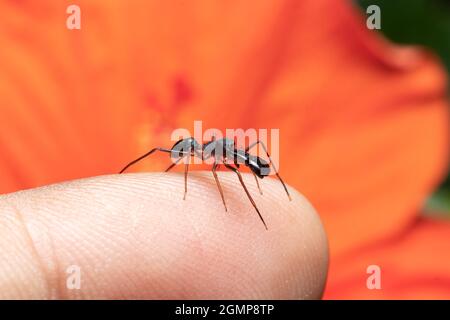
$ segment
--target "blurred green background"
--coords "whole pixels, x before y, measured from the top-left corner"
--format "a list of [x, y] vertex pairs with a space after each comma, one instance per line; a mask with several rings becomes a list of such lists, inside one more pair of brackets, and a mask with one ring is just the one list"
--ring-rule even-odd
[[[397, 43], [402, 44], [416, 44], [425, 46], [432, 50], [439, 55], [442, 61], [445, 65], [450, 79], [450, 0], [359, 0], [358, 3], [364, 12], [366, 12], [366, 8], [371, 5], [378, 5], [381, 10], [381, 32], [388, 38]], [[450, 174], [426, 204], [426, 211], [445, 216], [450, 217]]]

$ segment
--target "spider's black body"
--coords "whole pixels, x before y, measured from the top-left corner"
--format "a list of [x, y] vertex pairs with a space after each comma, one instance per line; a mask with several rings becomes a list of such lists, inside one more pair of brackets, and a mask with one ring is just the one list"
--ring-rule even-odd
[[[258, 188], [262, 195], [262, 192], [259, 186], [258, 178], [262, 179], [266, 176], [270, 175], [271, 171], [271, 164], [278, 178], [282, 184], [288, 196], [289, 200], [291, 200], [289, 193], [286, 186], [277, 171], [264, 144], [260, 141], [255, 142], [244, 150], [236, 148], [235, 142], [229, 138], [216, 139], [214, 138], [203, 145], [199, 144], [194, 138], [190, 137], [178, 141], [173, 145], [171, 149], [159, 148], [154, 148], [142, 156], [131, 162], [120, 171], [120, 173], [124, 172], [127, 168], [156, 151], [170, 153], [170, 157], [175, 161], [165, 170], [167, 172], [183, 159], [188, 159], [193, 156], [206, 160], [212, 158], [214, 159], [212, 170], [217, 185], [226, 211], [227, 209], [222, 189], [216, 171], [221, 164], [230, 170], [236, 173], [249, 199], [256, 210], [262, 222], [267, 229], [265, 222], [258, 209], [254, 201], [246, 187], [239, 171], [240, 165], [246, 166], [251, 170], [255, 177]], [[250, 154], [248, 150], [260, 143], [269, 158], [269, 162], [257, 156]], [[185, 162], [185, 188], [184, 199], [187, 192], [187, 175], [189, 162]]]
[[225, 138], [217, 140], [213, 140], [207, 143], [203, 147], [203, 158], [207, 159], [210, 157], [214, 157], [217, 162], [221, 162], [225, 163], [227, 162], [235, 164], [239, 169], [239, 165], [244, 165], [250, 168], [252, 172], [262, 179], [266, 176], [270, 175], [270, 165], [266, 161], [259, 157], [250, 154], [246, 151], [237, 149], [233, 140]]

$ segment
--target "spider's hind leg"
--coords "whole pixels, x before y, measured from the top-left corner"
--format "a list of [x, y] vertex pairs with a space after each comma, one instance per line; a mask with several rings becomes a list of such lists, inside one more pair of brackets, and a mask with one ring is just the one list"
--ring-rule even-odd
[[272, 165], [273, 168], [277, 177], [281, 183], [288, 197], [289, 201], [292, 201], [292, 199], [286, 186], [283, 180], [279, 174], [277, 169], [270, 156], [264, 143], [260, 140], [257, 141], [246, 148], [245, 151], [247, 152], [252, 148], [258, 144], [260, 144], [261, 145], [269, 160], [269, 164]]
[[224, 163], [225, 166], [229, 169], [236, 173], [243, 188], [249, 199], [256, 211], [265, 228], [268, 230], [267, 226], [261, 214], [249, 192], [244, 182], [241, 174], [238, 169], [228, 164]]
[[255, 179], [257, 186], [257, 187], [259, 191], [260, 195], [263, 195], [263, 193], [259, 183], [258, 178], [254, 172], [252, 172], [253, 175]]

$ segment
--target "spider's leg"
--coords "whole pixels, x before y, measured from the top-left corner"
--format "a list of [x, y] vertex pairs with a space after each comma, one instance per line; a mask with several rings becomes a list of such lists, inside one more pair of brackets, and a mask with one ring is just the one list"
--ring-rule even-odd
[[[170, 165], [165, 171], [166, 172], [170, 171], [173, 167], [177, 165], [180, 161], [186, 157], [186, 155], [185, 155], [182, 157], [177, 158], [177, 160]], [[191, 156], [195, 156], [201, 159], [202, 158], [202, 154], [198, 152], [195, 149], [194, 153], [191, 154]]]
[[228, 164], [224, 163], [225, 166], [229, 169], [235, 172], [238, 176], [240, 182], [250, 201], [257, 212], [259, 216], [259, 217], [264, 225], [267, 231], [268, 230], [267, 226], [262, 216], [248, 190], [246, 187], [241, 174], [240, 173], [238, 169]]
[[260, 187], [260, 185], [258, 179], [258, 178], [254, 172], [252, 172], [253, 175], [255, 179], [260, 195], [263, 195], [263, 193]]
[[170, 153], [171, 151], [172, 150], [161, 148], [154, 148], [140, 157], [127, 164], [119, 173], [119, 174], [122, 173], [128, 168], [134, 164], [145, 158], [150, 155], [156, 151], [158, 151]]
[[269, 160], [269, 164], [272, 165], [273, 168], [277, 177], [283, 186], [284, 189], [290, 201], [292, 200], [292, 199], [286, 186], [283, 180], [279, 174], [277, 169], [270, 156], [265, 145], [262, 141], [259, 140], [257, 141], [246, 148], [245, 151], [247, 152], [252, 148], [258, 144], [260, 144], [265, 152]]
[[165, 171], [166, 172], [170, 171], [173, 167], [177, 165], [184, 157], [179, 157], [176, 161], [171, 164]]
[[[157, 151], [168, 153], [172, 153], [174, 151], [170, 149], [160, 148], [153, 148], [148, 152], [136, 159], [126, 165], [119, 173], [120, 174], [122, 173], [131, 166], [136, 163]], [[190, 152], [178, 151], [177, 152], [177, 153], [187, 155], [185, 154], [190, 154]]]
[[183, 199], [184, 200], [186, 199], [187, 189], [187, 181], [188, 169], [190, 160], [190, 156], [189, 158], [188, 156], [185, 164], [184, 179], [184, 183], [185, 189]]
[[217, 162], [215, 162], [212, 168], [212, 172], [219, 190], [220, 196], [221, 194], [222, 201], [225, 208], [225, 211], [227, 211], [227, 207], [225, 201], [223, 191], [217, 175], [216, 170], [219, 166]]

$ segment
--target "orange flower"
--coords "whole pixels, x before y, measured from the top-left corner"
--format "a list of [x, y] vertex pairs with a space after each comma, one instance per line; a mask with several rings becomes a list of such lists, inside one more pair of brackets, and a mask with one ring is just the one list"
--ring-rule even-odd
[[[306, 195], [319, 210], [329, 236], [331, 251], [331, 266], [326, 298], [389, 298], [450, 297], [450, 257], [433, 251], [449, 252], [450, 228], [448, 223], [416, 219], [423, 202], [442, 177], [447, 165], [448, 139], [448, 120], [445, 75], [434, 57], [417, 49], [393, 47], [374, 32], [366, 29], [362, 15], [348, 3], [336, 0], [211, 2], [207, 1], [77, 1], [82, 11], [82, 30], [68, 30], [65, 25], [67, 1], [4, 1], [0, 5], [0, 193], [73, 178], [115, 172], [133, 156], [157, 145], [166, 145], [171, 131], [179, 127], [188, 127], [197, 119], [203, 120], [203, 128], [281, 128], [281, 172], [289, 174], [288, 182]], [[372, 291], [365, 288], [366, 268], [372, 264], [379, 264], [383, 273], [383, 291]], [[162, 169], [162, 163], [147, 162], [152, 169]]]
[[[416, 299], [448, 299], [450, 295], [450, 261], [447, 254], [450, 250], [449, 237], [450, 221], [432, 221], [420, 219], [403, 232], [381, 242], [371, 245], [351, 254], [338, 257], [331, 261], [331, 278], [325, 297], [333, 299]], [[368, 290], [367, 283], [368, 275], [364, 272], [370, 265], [378, 265], [381, 270], [381, 290]]]

